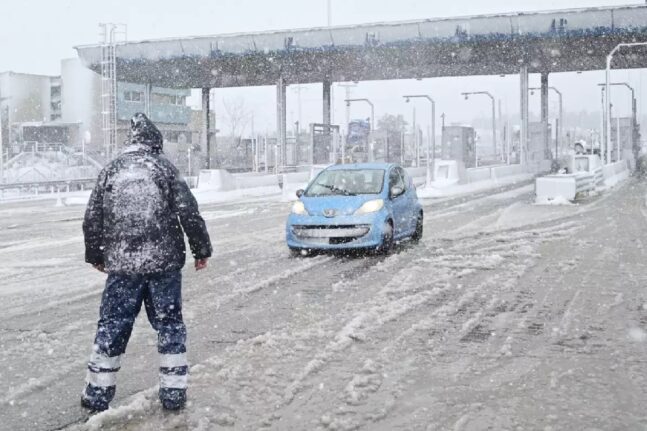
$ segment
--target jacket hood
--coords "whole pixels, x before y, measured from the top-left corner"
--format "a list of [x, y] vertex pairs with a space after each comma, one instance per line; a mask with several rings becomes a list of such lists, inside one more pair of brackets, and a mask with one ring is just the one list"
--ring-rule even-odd
[[163, 135], [150, 119], [143, 113], [136, 113], [131, 119], [131, 139], [130, 144], [137, 144], [149, 148], [154, 153], [161, 153], [163, 146]]

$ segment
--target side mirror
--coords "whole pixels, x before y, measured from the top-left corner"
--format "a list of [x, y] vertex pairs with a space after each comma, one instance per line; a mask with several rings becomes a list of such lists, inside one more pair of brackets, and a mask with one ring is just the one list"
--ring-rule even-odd
[[296, 196], [299, 198], [304, 195], [304, 190], [302, 189], [298, 189], [296, 192]]
[[397, 197], [404, 193], [404, 189], [401, 187], [395, 186], [390, 189], [390, 196], [392, 199]]

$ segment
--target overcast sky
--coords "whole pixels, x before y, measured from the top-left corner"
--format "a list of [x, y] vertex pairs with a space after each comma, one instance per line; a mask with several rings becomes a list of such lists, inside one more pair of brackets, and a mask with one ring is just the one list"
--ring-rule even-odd
[[[114, 22], [127, 24], [129, 40], [320, 26], [327, 25], [326, 0], [87, 0], [0, 0], [0, 70], [55, 75], [60, 73], [60, 59], [77, 56], [72, 46], [99, 42], [99, 22]], [[644, 3], [630, 0], [448, 0], [332, 0], [332, 25], [495, 13]], [[489, 116], [488, 101], [463, 103], [457, 95], [460, 91], [486, 89], [494, 92], [511, 111], [518, 111], [518, 77], [478, 77], [474, 78], [431, 79], [420, 81], [397, 81], [386, 83], [362, 83], [353, 90], [353, 96], [374, 98], [377, 118], [385, 112], [402, 112], [411, 117], [411, 107], [402, 103], [401, 94], [412, 91], [434, 93], [440, 112], [447, 111], [448, 120], [466, 122], [479, 115]], [[604, 76], [600, 73], [551, 75], [551, 85], [562, 86], [567, 109], [580, 110], [597, 106], [599, 95], [593, 85]], [[246, 106], [255, 113], [257, 129], [274, 128], [273, 88], [219, 90], [216, 96], [216, 110], [222, 110], [222, 101], [243, 99]], [[302, 123], [321, 120], [320, 86], [312, 85], [302, 90]], [[629, 79], [642, 90], [642, 71], [618, 72], [618, 79]], [[335, 120], [341, 120], [345, 114], [340, 88], [335, 88]], [[296, 121], [296, 91], [288, 91], [288, 121]], [[353, 116], [368, 116], [359, 105], [353, 108]], [[533, 76], [531, 86], [539, 79]], [[427, 109], [421, 103], [419, 110]]]

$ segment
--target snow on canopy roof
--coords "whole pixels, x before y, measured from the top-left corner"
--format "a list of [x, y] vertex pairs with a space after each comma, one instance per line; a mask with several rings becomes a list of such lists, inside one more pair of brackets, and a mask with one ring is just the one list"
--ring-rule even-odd
[[[160, 39], [117, 43], [118, 74], [122, 80], [178, 88], [220, 87], [254, 85], [274, 85], [281, 76], [288, 83], [307, 82], [418, 78], [427, 77], [518, 73], [519, 64], [527, 64], [531, 71], [574, 71], [602, 69], [607, 54], [618, 42], [647, 41], [647, 7], [643, 5], [604, 7], [430, 19], [371, 24]], [[87, 67], [100, 72], [102, 45], [85, 45], [76, 47], [79, 56]], [[645, 67], [643, 60], [625, 57], [624, 67]]]

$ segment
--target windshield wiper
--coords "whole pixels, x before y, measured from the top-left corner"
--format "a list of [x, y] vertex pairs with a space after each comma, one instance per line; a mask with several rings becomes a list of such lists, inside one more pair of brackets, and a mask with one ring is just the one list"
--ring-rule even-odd
[[320, 184], [320, 183], [316, 185], [318, 185], [328, 189], [335, 193], [344, 195], [348, 196], [352, 196], [356, 195], [356, 194], [344, 189], [339, 188], [333, 185], [325, 184]]

